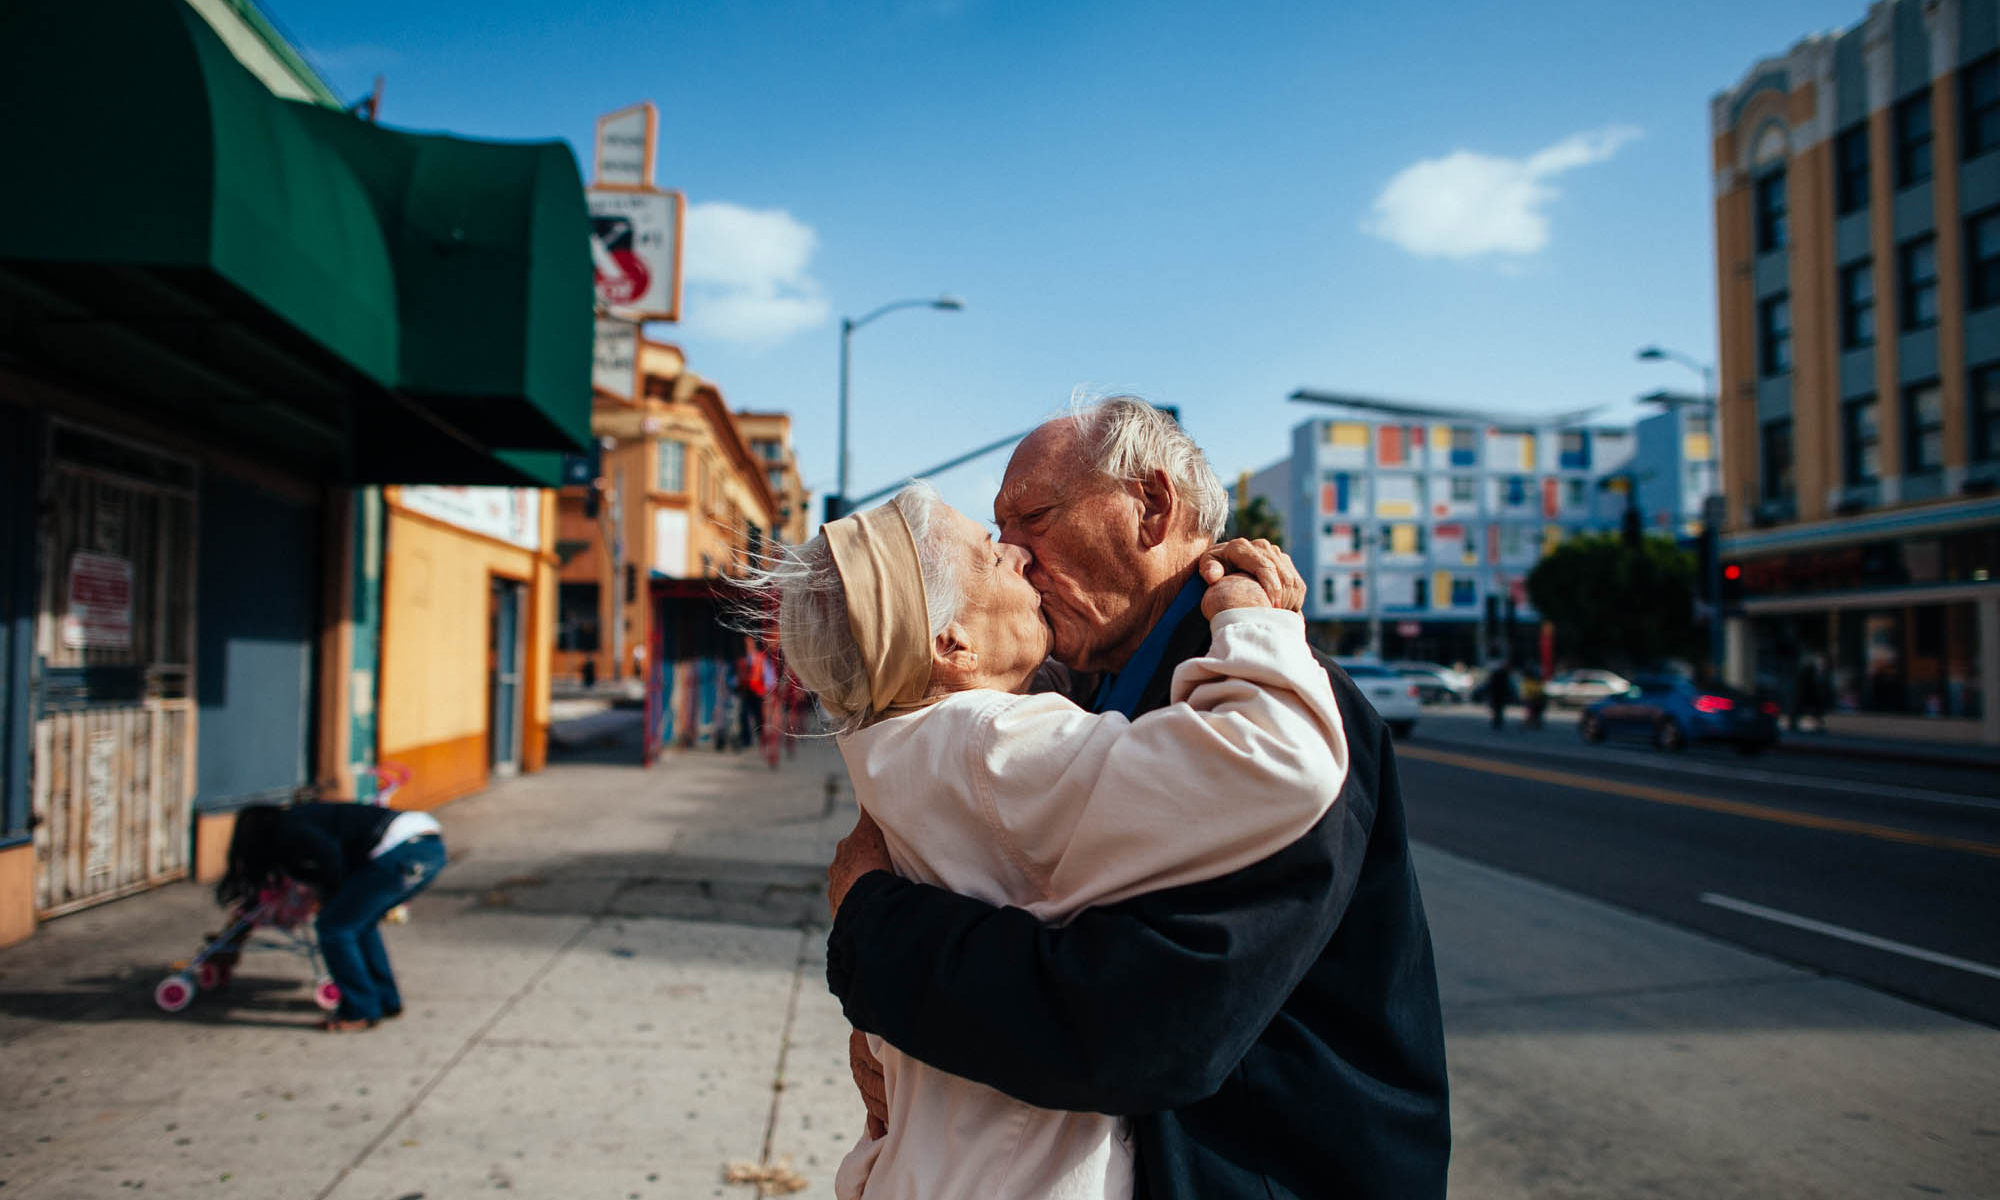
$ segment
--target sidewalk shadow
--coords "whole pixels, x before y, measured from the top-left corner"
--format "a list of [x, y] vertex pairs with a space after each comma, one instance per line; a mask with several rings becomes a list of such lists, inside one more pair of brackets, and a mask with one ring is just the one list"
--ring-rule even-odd
[[278, 1028], [311, 1027], [323, 1014], [311, 997], [306, 981], [295, 975], [262, 975], [237, 973], [224, 988], [199, 994], [188, 1008], [176, 1013], [165, 1012], [154, 1003], [153, 990], [164, 975], [163, 971], [134, 969], [69, 979], [64, 990], [0, 990], [0, 1015], [36, 1022], [101, 1023], [131, 1021], [212, 1025], [254, 1025]]

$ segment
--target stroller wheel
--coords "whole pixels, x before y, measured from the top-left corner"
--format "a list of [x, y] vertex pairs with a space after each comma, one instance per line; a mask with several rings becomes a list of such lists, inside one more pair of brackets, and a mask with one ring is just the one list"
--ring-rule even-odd
[[186, 974], [175, 974], [162, 979], [156, 986], [153, 993], [154, 1002], [163, 1010], [169, 1012], [179, 1012], [189, 1006], [196, 994], [194, 983]]
[[208, 991], [220, 989], [229, 983], [232, 973], [230, 966], [214, 958], [202, 962], [195, 975], [196, 984], [201, 990]]
[[340, 990], [330, 976], [321, 976], [314, 982], [313, 999], [317, 1006], [330, 1013], [338, 1008], [340, 1000]]

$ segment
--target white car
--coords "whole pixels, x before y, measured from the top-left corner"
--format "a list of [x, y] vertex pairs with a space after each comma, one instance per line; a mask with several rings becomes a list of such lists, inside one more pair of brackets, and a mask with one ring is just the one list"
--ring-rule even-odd
[[1377, 660], [1337, 659], [1337, 663], [1364, 695], [1397, 738], [1407, 737], [1413, 729], [1421, 710], [1420, 692], [1417, 683]]
[[1586, 669], [1566, 672], [1557, 675], [1545, 684], [1545, 694], [1551, 703], [1565, 707], [1584, 707], [1612, 696], [1621, 695], [1630, 690], [1632, 685], [1626, 678], [1608, 670]]
[[1404, 675], [1418, 686], [1420, 700], [1425, 704], [1448, 703], [1463, 703], [1470, 700], [1476, 681], [1468, 674], [1439, 664], [1419, 661], [1392, 661], [1382, 664]]

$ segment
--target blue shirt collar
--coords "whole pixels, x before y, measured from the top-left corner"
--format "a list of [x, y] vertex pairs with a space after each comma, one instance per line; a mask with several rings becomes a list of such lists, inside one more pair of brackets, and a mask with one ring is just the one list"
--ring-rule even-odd
[[1185, 584], [1131, 657], [1120, 670], [1106, 675], [1093, 701], [1093, 712], [1117, 711], [1133, 719], [1148, 684], [1157, 672], [1174, 632], [1186, 617], [1198, 607], [1207, 589], [1197, 572]]

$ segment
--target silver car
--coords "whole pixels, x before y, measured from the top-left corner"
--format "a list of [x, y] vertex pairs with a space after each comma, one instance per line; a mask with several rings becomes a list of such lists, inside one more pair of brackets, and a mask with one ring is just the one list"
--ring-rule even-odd
[[1545, 684], [1545, 692], [1551, 703], [1566, 707], [1584, 707], [1612, 696], [1622, 695], [1633, 687], [1627, 679], [1609, 670], [1585, 669], [1560, 673]]

